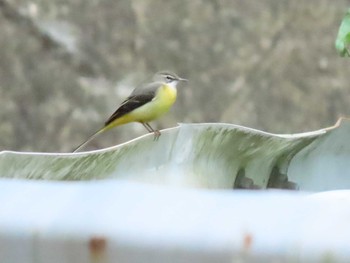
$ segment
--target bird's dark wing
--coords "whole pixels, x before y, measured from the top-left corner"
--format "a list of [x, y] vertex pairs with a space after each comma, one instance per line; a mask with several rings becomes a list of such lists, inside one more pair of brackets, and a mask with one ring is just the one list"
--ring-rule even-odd
[[151, 101], [155, 96], [155, 91], [151, 91], [144, 94], [134, 95], [132, 95], [125, 100], [121, 105], [109, 118], [105, 123], [105, 126], [109, 125], [112, 122], [118, 118]]

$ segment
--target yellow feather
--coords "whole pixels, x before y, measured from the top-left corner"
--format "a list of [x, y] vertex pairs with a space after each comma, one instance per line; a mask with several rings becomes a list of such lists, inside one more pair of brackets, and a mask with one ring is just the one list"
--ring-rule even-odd
[[169, 110], [176, 100], [177, 92], [176, 88], [170, 85], [164, 84], [158, 90], [153, 100], [139, 107], [115, 120], [107, 126], [103, 129], [106, 130], [128, 123], [133, 122], [149, 122], [153, 120], [158, 118], [164, 114], [169, 111]]

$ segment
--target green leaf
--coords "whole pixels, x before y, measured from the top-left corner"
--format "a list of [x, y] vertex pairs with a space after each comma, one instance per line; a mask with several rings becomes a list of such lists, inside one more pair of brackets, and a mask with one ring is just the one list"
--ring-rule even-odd
[[[268, 188], [289, 189], [299, 189], [305, 191], [322, 191], [340, 189], [350, 189], [350, 120], [344, 119], [332, 127], [300, 134], [273, 134], [236, 125], [215, 123], [181, 124], [177, 127], [163, 130], [160, 138], [155, 143], [153, 134], [148, 134], [123, 144], [108, 148], [89, 152], [69, 153], [54, 153], [0, 152], [0, 182], [2, 178], [50, 180], [95, 180], [100, 179], [111, 180], [134, 181], [181, 187], [213, 189], [264, 189]], [[0, 184], [0, 197], [3, 195]]]
[[349, 8], [347, 12], [345, 15], [339, 28], [338, 35], [335, 44], [335, 46], [339, 54], [343, 57], [345, 56], [350, 57], [350, 10]]

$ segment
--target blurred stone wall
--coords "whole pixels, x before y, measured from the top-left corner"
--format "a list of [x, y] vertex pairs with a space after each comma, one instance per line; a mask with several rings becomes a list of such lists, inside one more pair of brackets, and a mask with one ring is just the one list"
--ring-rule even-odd
[[[141, 0], [98, 0], [50, 1], [46, 0], [24, 1], [0, 0], [0, 150], [49, 151], [59, 152], [69, 151], [99, 128], [120, 103], [138, 83], [147, 80], [158, 70], [169, 69], [190, 80], [186, 87], [180, 87], [178, 100], [171, 112], [152, 125], [158, 128], [174, 127], [178, 122], [229, 122], [276, 133], [302, 132], [331, 125], [341, 116], [350, 115], [350, 84], [349, 61], [338, 56], [333, 46], [340, 22], [350, 3], [344, 0], [263, 0], [259, 1], [227, 0], [179, 1]], [[129, 124], [111, 131], [95, 140], [88, 148], [93, 149], [120, 143], [146, 133], [140, 124]]]

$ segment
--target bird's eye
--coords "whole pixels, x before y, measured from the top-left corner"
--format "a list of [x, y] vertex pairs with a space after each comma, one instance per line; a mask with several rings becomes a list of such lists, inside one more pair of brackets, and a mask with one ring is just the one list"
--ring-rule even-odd
[[167, 81], [169, 81], [169, 82], [175, 79], [172, 78], [174, 77], [167, 75], [169, 76], [166, 76]]

